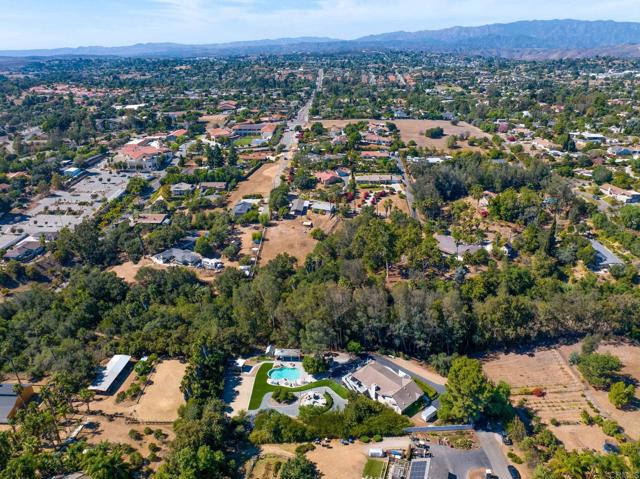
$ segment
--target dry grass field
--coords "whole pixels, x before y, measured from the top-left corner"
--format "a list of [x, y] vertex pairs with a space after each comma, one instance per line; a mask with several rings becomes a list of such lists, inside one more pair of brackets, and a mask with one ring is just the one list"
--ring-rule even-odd
[[368, 457], [363, 452], [359, 450], [357, 445], [344, 446], [337, 441], [331, 441], [332, 449], [318, 447], [305, 455], [311, 461], [315, 463], [322, 477], [334, 479], [358, 479], [362, 477], [362, 473]]
[[257, 194], [261, 194], [266, 200], [274, 186], [274, 180], [278, 172], [280, 167], [278, 163], [265, 163], [246, 180], [240, 182], [236, 188], [230, 193], [228, 203], [231, 208], [246, 195]]
[[[558, 350], [550, 349], [537, 351], [527, 354], [502, 354], [488, 360], [483, 365], [485, 371], [489, 378], [495, 382], [504, 381], [511, 385], [512, 391], [512, 398], [514, 403], [518, 402], [521, 398], [525, 398], [529, 407], [533, 409], [547, 424], [553, 417], [561, 422], [580, 424], [580, 411], [589, 408], [584, 392], [584, 387], [578, 376], [569, 366]], [[541, 388], [545, 393], [544, 397], [537, 397], [529, 393], [535, 388]]]
[[149, 378], [149, 383], [134, 410], [134, 414], [137, 419], [141, 421], [174, 421], [178, 416], [178, 408], [185, 403], [183, 395], [179, 388], [187, 366], [186, 362], [178, 360], [165, 360], [158, 364]]
[[160, 270], [161, 269], [165, 269], [169, 266], [160, 265], [147, 258], [143, 258], [136, 264], [130, 261], [125, 262], [119, 265], [114, 266], [109, 270], [115, 274], [126, 282], [131, 284], [136, 282], [135, 277], [137, 273], [141, 268], [148, 267]]
[[[447, 150], [447, 136], [454, 135], [468, 134], [469, 136], [490, 138], [490, 136], [476, 127], [464, 122], [460, 122], [456, 125], [451, 124], [451, 122], [442, 120], [393, 120], [400, 131], [401, 139], [406, 143], [412, 140], [419, 146], [439, 149], [440, 150]], [[323, 120], [321, 123], [327, 128], [334, 126], [341, 128], [351, 123], [356, 123], [360, 121], [368, 121], [379, 122], [382, 120]], [[427, 138], [423, 133], [429, 128], [442, 127], [446, 136], [438, 139]], [[461, 147], [469, 148], [466, 142], [458, 142]]]
[[[306, 216], [282, 221], [274, 222], [267, 230], [262, 252], [260, 258], [260, 264], [264, 265], [281, 253], [287, 253], [297, 258], [300, 265], [311, 251], [316, 246], [317, 241], [312, 238], [310, 232], [314, 228], [319, 228], [327, 233], [332, 230], [339, 221], [339, 217], [335, 216], [317, 214], [309, 212]], [[313, 228], [303, 226], [304, 221], [313, 221]]]
[[[585, 384], [594, 403], [603, 411], [603, 415], [609, 417], [619, 423], [624, 429], [627, 434], [636, 440], [640, 439], [640, 409], [618, 410], [609, 401], [607, 391], [596, 390]], [[640, 347], [632, 344], [620, 342], [609, 342], [599, 345], [598, 353], [610, 353], [616, 356], [622, 361], [623, 367], [621, 374], [640, 382]], [[579, 343], [574, 345], [562, 347], [560, 351], [563, 357], [567, 358], [572, 351], [577, 351], [581, 348]], [[636, 388], [636, 399], [640, 402], [640, 388]]]

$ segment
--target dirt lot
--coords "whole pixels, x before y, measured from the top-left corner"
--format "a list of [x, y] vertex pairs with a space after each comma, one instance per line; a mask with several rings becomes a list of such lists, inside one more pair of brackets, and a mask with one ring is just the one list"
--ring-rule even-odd
[[[526, 398], [528, 404], [547, 424], [553, 417], [559, 421], [575, 424], [580, 424], [580, 413], [582, 409], [590, 409], [584, 395], [584, 388], [578, 376], [571, 369], [557, 350], [551, 349], [533, 352], [529, 354], [501, 354], [484, 361], [484, 369], [489, 378], [495, 382], [503, 380], [512, 386], [512, 399], [515, 404], [522, 398]], [[525, 389], [542, 388], [545, 393], [545, 397], [537, 397], [529, 394], [523, 395]]]
[[96, 395], [90, 406], [91, 411], [99, 410], [107, 414], [118, 414], [143, 421], [164, 421], [171, 422], [177, 418], [177, 409], [184, 401], [183, 396], [179, 389], [180, 382], [186, 369], [186, 364], [176, 360], [165, 360], [156, 365], [154, 371], [149, 377], [151, 383], [146, 388], [139, 401], [125, 400], [119, 403], [116, 402], [117, 392], [126, 391], [136, 378], [135, 373], [131, 372], [113, 395]]
[[255, 194], [262, 194], [264, 198], [268, 197], [274, 185], [274, 179], [279, 172], [279, 163], [265, 163], [246, 180], [239, 183], [235, 190], [230, 193], [228, 203], [231, 208], [246, 195]]
[[135, 277], [139, 270], [144, 267], [149, 267], [160, 270], [161, 269], [166, 269], [168, 266], [159, 265], [148, 258], [143, 258], [136, 264], [130, 261], [128, 261], [122, 264], [113, 267], [108, 271], [114, 272], [117, 276], [121, 278], [126, 282], [131, 284], [136, 282]]
[[[87, 415], [84, 420], [90, 421], [94, 426], [90, 427], [85, 427], [78, 437], [80, 439], [85, 439], [92, 444], [97, 444], [106, 441], [129, 444], [140, 452], [146, 458], [150, 452], [149, 449], [149, 444], [154, 443], [162, 448], [157, 454], [161, 458], [167, 453], [169, 442], [174, 438], [171, 425], [155, 425], [149, 426], [154, 430], [161, 429], [165, 435], [164, 439], [158, 440], [152, 435], [144, 435], [143, 431], [145, 426], [137, 424], [128, 424], [124, 418], [117, 418], [111, 421], [104, 417], [100, 416]], [[129, 435], [129, 431], [133, 429], [142, 434], [142, 440], [134, 440]], [[160, 462], [152, 463], [152, 468], [156, 469]]]
[[331, 441], [332, 449], [318, 447], [313, 451], [306, 454], [307, 458], [316, 464], [323, 477], [329, 479], [357, 479], [361, 478], [367, 456], [359, 450], [357, 445], [344, 446], [337, 441]]
[[575, 425], [562, 425], [557, 427], [553, 426], [548, 426], [554, 434], [565, 446], [569, 450], [576, 450], [593, 449], [601, 452], [605, 440], [610, 439], [604, 434], [599, 426]]
[[[588, 389], [589, 393], [595, 400], [597, 406], [604, 411], [604, 415], [610, 417], [616, 421], [624, 428], [625, 432], [634, 439], [640, 439], [640, 410], [636, 409], [628, 410], [617, 410], [609, 401], [607, 391], [596, 390], [585, 384]], [[604, 353], [608, 352], [620, 358], [623, 364], [623, 368], [620, 374], [628, 376], [636, 381], [640, 381], [640, 347], [630, 344], [618, 342], [614, 343], [602, 343], [597, 352]], [[560, 351], [563, 357], [567, 358], [572, 351], [578, 351], [580, 348], [580, 343], [560, 348]], [[640, 400], [640, 389], [636, 389], [636, 399]]]
[[174, 421], [178, 416], [178, 407], [185, 403], [183, 395], [179, 388], [187, 366], [186, 362], [178, 360], [167, 360], [158, 364], [149, 378], [149, 383], [134, 410], [135, 416], [142, 421]]
[[[478, 128], [464, 122], [460, 122], [456, 125], [452, 125], [449, 121], [439, 120], [393, 120], [400, 131], [402, 140], [406, 143], [412, 140], [415, 141], [418, 146], [434, 148], [442, 150], [446, 150], [447, 136], [468, 133], [470, 136], [491, 138], [490, 136]], [[321, 122], [327, 129], [333, 126], [342, 127], [350, 123], [356, 123], [363, 120], [325, 120]], [[437, 127], [442, 127], [446, 135], [442, 138], [438, 139], [427, 138], [424, 134], [425, 130]], [[459, 142], [459, 145], [468, 148], [467, 142]], [[378, 120], [364, 120], [377, 122]]]
[[[331, 231], [340, 220], [337, 216], [322, 215], [309, 212], [306, 216], [275, 222], [267, 230], [260, 259], [260, 263], [264, 265], [281, 253], [286, 252], [298, 259], [300, 265], [309, 253], [313, 250], [317, 241], [311, 237], [310, 231], [314, 228], [319, 228], [326, 232]], [[303, 226], [304, 221], [313, 221], [313, 228]]]

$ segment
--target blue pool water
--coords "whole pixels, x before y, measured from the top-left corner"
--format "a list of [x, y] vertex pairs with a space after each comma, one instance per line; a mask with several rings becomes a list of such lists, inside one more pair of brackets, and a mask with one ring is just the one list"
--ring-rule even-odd
[[271, 379], [278, 380], [286, 379], [293, 382], [300, 378], [300, 370], [296, 368], [285, 367], [281, 368], [275, 368], [270, 370], [268, 374]]

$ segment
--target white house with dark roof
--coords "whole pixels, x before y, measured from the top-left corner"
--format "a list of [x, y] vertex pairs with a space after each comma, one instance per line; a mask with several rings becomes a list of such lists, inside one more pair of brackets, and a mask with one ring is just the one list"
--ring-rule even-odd
[[343, 383], [350, 389], [359, 393], [368, 395], [373, 399], [390, 407], [400, 414], [424, 396], [424, 392], [418, 386], [412, 378], [404, 374], [397, 373], [391, 369], [375, 361], [371, 361], [359, 369], [343, 378]]

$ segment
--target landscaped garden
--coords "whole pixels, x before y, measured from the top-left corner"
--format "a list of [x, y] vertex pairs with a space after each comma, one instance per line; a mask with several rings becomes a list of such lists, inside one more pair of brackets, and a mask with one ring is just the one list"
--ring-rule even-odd
[[[249, 410], [254, 410], [259, 408], [263, 398], [268, 392], [275, 392], [283, 388], [275, 385], [268, 384], [268, 373], [273, 367], [273, 363], [269, 362], [261, 365], [256, 376], [249, 404]], [[339, 396], [344, 399], [348, 398], [349, 394], [348, 390], [343, 386], [329, 379], [325, 379], [302, 386], [285, 389], [291, 392], [299, 392], [321, 387], [329, 387]]]

